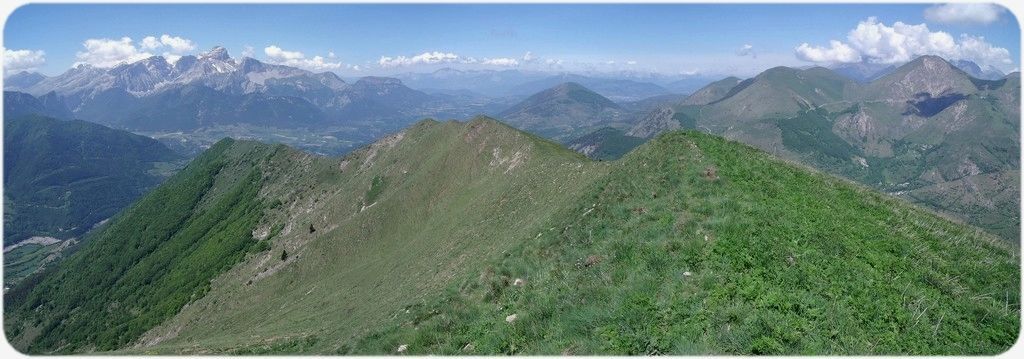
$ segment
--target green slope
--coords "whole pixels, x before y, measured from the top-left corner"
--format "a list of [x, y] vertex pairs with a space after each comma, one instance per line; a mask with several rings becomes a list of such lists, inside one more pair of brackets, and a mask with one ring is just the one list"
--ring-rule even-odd
[[[237, 267], [220, 279], [209, 294], [139, 340], [138, 352], [258, 352], [270, 347], [296, 347], [285, 351], [335, 352], [340, 339], [356, 336], [385, 322], [405, 303], [438, 295], [455, 278], [461, 277], [495, 253], [502, 253], [545, 223], [563, 203], [578, 195], [583, 185], [600, 176], [603, 170], [574, 152], [492, 120], [480, 119], [467, 123], [427, 121], [340, 160], [307, 156], [292, 161], [303, 165], [284, 170], [268, 193], [283, 198], [286, 211], [268, 217], [265, 228], [282, 228], [269, 253]], [[287, 251], [288, 260], [280, 261], [280, 252]]]
[[15, 287], [5, 294], [5, 333], [16, 348], [32, 353], [69, 352], [116, 349], [177, 312], [183, 305], [203, 295], [209, 286], [209, 281], [241, 259], [247, 251], [258, 247], [251, 233], [266, 204], [257, 196], [262, 178], [257, 165], [277, 151], [269, 146], [224, 140], [197, 158], [179, 173], [117, 216], [111, 224], [92, 234], [82, 249], [42, 274]]
[[28, 276], [65, 257], [83, 235], [126, 207], [183, 165], [182, 157], [153, 139], [81, 121], [64, 121], [35, 115], [4, 118], [4, 133], [4, 286], [12, 286]]
[[[985, 229], [1011, 242], [1018, 242], [1020, 237], [1019, 176], [1000, 175], [1007, 172], [1019, 172], [1020, 100], [1019, 72], [995, 81], [975, 79], [937, 56], [922, 56], [869, 83], [855, 83], [827, 69], [818, 67], [804, 70], [781, 67], [769, 69], [755, 77], [739, 82], [719, 98], [702, 105], [712, 92], [718, 94], [734, 79], [711, 84], [693, 95], [692, 99], [644, 117], [626, 133], [638, 137], [651, 137], [655, 134], [679, 128], [697, 129], [749, 144], [771, 153], [858, 181], [881, 191], [902, 197]], [[588, 147], [599, 153], [603, 143], [590, 141]], [[1000, 180], [971, 180], [996, 176]]]
[[[754, 149], [707, 135], [691, 132], [672, 132], [661, 136], [622, 159], [580, 199], [569, 205], [533, 240], [526, 240], [451, 287], [445, 297], [412, 304], [406, 314], [400, 310], [390, 327], [364, 337], [350, 348], [352, 353], [389, 353], [404, 344], [410, 354], [542, 354], [997, 354], [1014, 345], [1019, 328], [1019, 269], [1016, 251], [995, 238], [919, 210], [903, 202], [836, 179], [782, 163]], [[516, 278], [526, 281], [522, 286], [513, 285]]]
[[640, 137], [627, 136], [622, 130], [610, 127], [606, 127], [573, 140], [566, 144], [569, 148], [581, 153], [593, 159], [602, 160], [614, 160], [619, 158], [647, 140]]
[[855, 185], [778, 161], [750, 147], [690, 131], [667, 134], [614, 162], [592, 162], [565, 148], [486, 118], [465, 123], [425, 121], [343, 158], [329, 158], [248, 142], [222, 142], [115, 220], [68, 261], [7, 294], [6, 330], [14, 347], [36, 353], [116, 350], [120, 353], [393, 353], [403, 344], [410, 353], [998, 353], [1013, 343], [1019, 328], [1019, 269], [1014, 249], [988, 235]]
[[157, 170], [182, 158], [155, 140], [83, 121], [62, 121], [46, 117], [30, 115], [4, 119], [4, 246], [10, 245], [34, 236], [45, 236], [63, 239], [80, 236], [97, 223], [110, 217], [162, 181], [167, 175]]

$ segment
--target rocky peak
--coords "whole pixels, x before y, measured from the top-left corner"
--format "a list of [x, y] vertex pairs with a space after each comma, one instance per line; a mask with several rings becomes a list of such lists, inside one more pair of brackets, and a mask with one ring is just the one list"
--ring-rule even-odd
[[249, 57], [243, 57], [239, 65], [239, 69], [244, 73], [257, 72], [261, 72], [265, 70], [265, 65], [261, 62], [253, 58]]
[[215, 46], [209, 51], [200, 55], [200, 58], [205, 59], [214, 59], [222, 61], [227, 61], [231, 59], [227, 51], [224, 47], [220, 46]]
[[196, 56], [192, 55], [185, 55], [180, 58], [175, 62], [174, 66], [175, 70], [179, 72], [183, 72], [188, 69], [192, 67], [198, 60]]
[[924, 55], [900, 67], [892, 73], [881, 78], [873, 83], [874, 87], [883, 94], [894, 100], [909, 100], [920, 94], [925, 93], [935, 96], [950, 93], [959, 93], [966, 94], [976, 91], [968, 75], [940, 57], [932, 55]]

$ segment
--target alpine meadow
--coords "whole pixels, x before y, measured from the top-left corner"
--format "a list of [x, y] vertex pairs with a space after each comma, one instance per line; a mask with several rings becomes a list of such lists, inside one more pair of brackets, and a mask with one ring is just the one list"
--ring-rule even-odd
[[3, 40], [3, 328], [9, 349], [24, 355], [456, 355], [997, 355], [1014, 351], [1021, 329], [1021, 139], [1020, 26], [1012, 9], [996, 4], [870, 4], [28, 4], [8, 11]]

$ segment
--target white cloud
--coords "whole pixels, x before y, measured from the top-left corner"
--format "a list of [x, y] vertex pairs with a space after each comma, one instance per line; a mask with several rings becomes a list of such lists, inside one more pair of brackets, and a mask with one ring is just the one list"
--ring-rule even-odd
[[293, 61], [305, 58], [304, 54], [300, 52], [294, 51], [287, 51], [275, 45], [270, 45], [272, 46], [265, 47], [264, 52], [265, 54], [271, 62], [282, 62]]
[[636, 65], [637, 63], [637, 61], [631, 60], [626, 62], [627, 65]]
[[161, 54], [171, 63], [176, 62], [182, 55], [195, 50], [196, 46], [193, 41], [181, 37], [164, 34], [158, 38], [154, 36], [148, 36], [144, 38], [136, 45], [130, 37], [123, 37], [119, 39], [87, 39], [82, 44], [85, 50], [76, 53], [77, 62], [74, 64], [88, 64], [99, 67], [112, 67], [122, 63], [129, 63], [155, 56], [149, 51], [163, 48], [167, 49]]
[[160, 38], [160, 44], [170, 47], [172, 53], [180, 54], [195, 50], [196, 46], [191, 40], [180, 37], [175, 36], [171, 36], [167, 34], [163, 34]]
[[435, 51], [433, 52], [426, 52], [410, 57], [403, 56], [391, 57], [382, 56], [378, 61], [378, 65], [382, 67], [387, 68], [406, 66], [425, 64], [434, 64], [458, 62], [461, 58], [458, 54]]
[[88, 39], [83, 42], [84, 51], [80, 51], [75, 54], [79, 64], [84, 63], [99, 67], [111, 67], [123, 63], [129, 63], [144, 59], [153, 56], [151, 53], [140, 51], [134, 44], [132, 39], [128, 37], [123, 37], [117, 40], [111, 39]]
[[272, 63], [301, 68], [318, 72], [333, 70], [343, 67], [342, 62], [331, 62], [320, 56], [315, 56], [311, 58], [307, 58], [302, 52], [285, 50], [275, 45], [265, 47], [264, 52], [267, 57], [268, 62]]
[[757, 58], [757, 53], [753, 50], [753, 46], [749, 44], [745, 44], [739, 48], [736, 52], [737, 56], [749, 56], [753, 58]]
[[182, 57], [182, 55], [174, 54], [167, 52], [166, 52], [162, 54], [162, 55], [168, 63], [173, 65], [174, 64]]
[[139, 43], [139, 47], [144, 50], [154, 50], [166, 46], [171, 49], [167, 53], [178, 54], [183, 54], [195, 50], [196, 46], [191, 40], [176, 36], [172, 36], [167, 34], [162, 34], [159, 39], [154, 36], [147, 36]]
[[4, 48], [3, 66], [5, 71], [17, 72], [24, 71], [31, 71], [45, 64], [45, 52], [41, 50], [28, 50], [24, 49], [20, 50], [13, 50]]
[[[983, 65], [991, 65], [995, 66], [995, 63], [1010, 65], [1014, 64], [1007, 49], [994, 46], [984, 40], [984, 37], [978, 36], [973, 36], [966, 34], [961, 34], [960, 39], [959, 48], [960, 58], [965, 59], [969, 59]], [[985, 59], [988, 61], [980, 61], [977, 59]]]
[[140, 47], [143, 49], [157, 49], [163, 45], [156, 37], [152, 36], [146, 36], [140, 43]]
[[532, 52], [528, 51], [523, 55], [522, 60], [523, 62], [528, 63], [532, 62], [538, 59]]
[[246, 45], [241, 53], [242, 58], [243, 57], [253, 57], [255, 54], [255, 50], [252, 46]]
[[517, 59], [511, 58], [487, 58], [489, 59], [484, 59], [481, 63], [485, 65], [499, 66], [503, 66], [510, 67], [517, 66], [521, 63]]
[[924, 14], [926, 20], [939, 23], [966, 24], [990, 24], [998, 20], [1002, 13], [1005, 12], [1005, 8], [995, 4], [973, 3], [957, 3], [953, 4], [948, 4], [936, 5], [925, 9]]
[[864, 60], [875, 63], [900, 63], [910, 61], [919, 56], [926, 55], [936, 55], [949, 59], [959, 59], [970, 60], [984, 67], [990, 65], [1005, 69], [1012, 63], [1008, 50], [998, 47], [986, 42], [983, 37], [964, 34], [960, 36], [959, 41], [950, 34], [940, 31], [931, 31], [926, 24], [911, 25], [896, 21], [891, 27], [880, 22], [873, 16], [860, 23], [848, 33], [846, 42], [832, 40], [829, 47], [813, 46], [804, 42], [795, 49], [796, 57], [804, 61], [834, 63], [857, 62]]
[[833, 40], [830, 43], [831, 47], [822, 47], [812, 46], [807, 43], [802, 44], [796, 48], [796, 56], [800, 59], [805, 61], [827, 63], [841, 63], [858, 62], [862, 60], [860, 54], [849, 46], [839, 41]]

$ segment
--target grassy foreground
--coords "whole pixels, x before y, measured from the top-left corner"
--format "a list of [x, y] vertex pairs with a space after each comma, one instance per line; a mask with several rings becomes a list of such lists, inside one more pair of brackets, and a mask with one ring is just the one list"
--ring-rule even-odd
[[1015, 343], [1019, 329], [1019, 270], [1017, 249], [982, 232], [845, 181], [782, 162], [748, 146], [692, 131], [665, 133], [615, 162], [594, 162], [557, 145], [487, 118], [465, 123], [426, 121], [343, 158], [318, 157], [286, 148], [239, 141], [224, 141], [116, 219], [73, 257], [6, 295], [5, 331], [16, 348], [35, 353], [94, 352], [208, 354], [317, 353], [340, 354], [656, 354], [995, 354]]
[[872, 191], [775, 160], [749, 147], [695, 132], [675, 132], [661, 136], [618, 162], [583, 198], [562, 212], [547, 228], [450, 288], [444, 298], [414, 303], [390, 327], [367, 336], [348, 349], [353, 353], [390, 353], [403, 344], [411, 354], [598, 354], [997, 354], [1014, 344], [1019, 330], [1019, 270], [1016, 249], [971, 227], [959, 225]]

